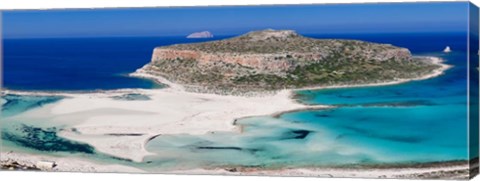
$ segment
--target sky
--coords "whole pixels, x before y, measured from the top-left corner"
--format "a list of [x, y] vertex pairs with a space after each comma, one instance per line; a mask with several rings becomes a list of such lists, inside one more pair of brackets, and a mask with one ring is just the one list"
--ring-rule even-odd
[[400, 3], [378, 4], [351, 4], [268, 6], [189, 7], [153, 8], [140, 8], [64, 10], [11, 10], [2, 12], [2, 28], [4, 38], [44, 38], [77, 37], [168, 36], [185, 36], [193, 32], [202, 31], [209, 31], [216, 35], [233, 35], [240, 34], [250, 31], [270, 28], [275, 29], [292, 29], [303, 34], [393, 33], [440, 32], [467, 32], [468, 2], [445, 2], [443, 3]]

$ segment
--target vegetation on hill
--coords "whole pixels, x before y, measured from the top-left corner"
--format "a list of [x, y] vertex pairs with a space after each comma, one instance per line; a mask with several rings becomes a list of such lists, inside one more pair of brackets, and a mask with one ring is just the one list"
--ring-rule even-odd
[[[152, 62], [143, 68], [147, 72], [158, 75], [196, 90], [220, 93], [259, 91], [268, 91], [289, 88], [299, 88], [320, 86], [377, 83], [418, 77], [426, 75], [441, 67], [421, 59], [412, 57], [408, 49], [396, 47], [388, 44], [380, 44], [353, 40], [317, 39], [301, 36], [290, 30], [277, 31], [273, 30], [261, 31], [251, 32], [241, 36], [223, 40], [189, 44], [180, 44], [156, 48], [156, 51], [165, 51], [176, 56], [172, 58], [161, 53], [152, 57]], [[191, 52], [195, 52], [198, 58], [193, 58]]]

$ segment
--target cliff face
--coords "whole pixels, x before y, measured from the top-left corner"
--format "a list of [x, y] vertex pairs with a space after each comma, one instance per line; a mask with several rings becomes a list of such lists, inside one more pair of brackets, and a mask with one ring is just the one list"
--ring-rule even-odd
[[[228, 53], [221, 53], [223, 52], [215, 53], [203, 52], [199, 51], [183, 50], [167, 49], [159, 48], [154, 50], [153, 59], [152, 61], [155, 62], [168, 60], [183, 59], [193, 59], [197, 61], [200, 65], [205, 65], [219, 63], [223, 63], [239, 65], [262, 71], [279, 71], [277, 72], [285, 71], [290, 69], [294, 66], [293, 62], [286, 59], [279, 59], [279, 57], [285, 57], [285, 55], [275, 54], [250, 54]], [[312, 58], [318, 55], [311, 54]]]
[[[223, 62], [233, 64], [237, 64], [248, 67], [265, 71], [275, 71], [280, 72], [289, 70], [293, 68], [297, 65], [302, 65], [319, 61], [336, 52], [300, 53], [295, 52], [283, 53], [269, 53], [265, 54], [257, 53], [251, 53], [245, 54], [225, 52], [217, 52], [219, 53], [185, 50], [180, 50], [165, 48], [156, 48], [154, 51], [152, 60], [153, 62], [160, 61], [180, 59], [195, 59], [201, 64], [205, 64], [219, 62]], [[368, 51], [363, 52], [363, 56], [358, 54], [356, 58], [367, 58], [378, 61], [383, 61], [392, 59], [401, 60], [406, 60], [410, 59], [410, 52], [406, 49], [388, 49], [380, 52]], [[304, 61], [293, 61], [293, 59], [300, 59]], [[353, 54], [359, 52], [350, 52]]]
[[147, 72], [160, 75], [178, 83], [210, 89], [265, 90], [270, 90], [282, 88], [294, 88], [317, 85], [345, 84], [350, 83], [361, 83], [377, 76], [376, 80], [380, 81], [398, 78], [408, 78], [431, 71], [434, 67], [421, 61], [417, 61], [413, 59], [408, 49], [401, 48], [386, 44], [379, 44], [353, 40], [317, 39], [304, 37], [290, 30], [277, 31], [273, 29], [248, 33], [238, 37], [222, 40], [202, 43], [182, 44], [155, 48], [152, 58], [152, 62], [143, 68]]

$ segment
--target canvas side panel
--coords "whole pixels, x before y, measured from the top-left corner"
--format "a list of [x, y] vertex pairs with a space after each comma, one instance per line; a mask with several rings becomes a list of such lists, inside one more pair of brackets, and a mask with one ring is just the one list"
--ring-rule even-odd
[[[0, 9], [0, 90], [4, 89], [3, 88], [3, 52], [3, 15], [2, 17], [3, 13]], [[3, 149], [3, 141], [1, 131], [2, 133], [2, 126], [0, 121], [0, 160], [1, 160]], [[0, 120], [2, 118], [2, 114], [0, 110]], [[0, 167], [0, 171], [4, 168]], [[2, 106], [3, 105], [0, 105], [0, 109]]]
[[469, 142], [469, 146], [470, 168], [470, 177], [472, 178], [478, 174], [479, 148], [479, 53], [480, 55], [479, 46], [479, 12], [478, 7], [471, 3], [470, 2], [469, 13], [469, 78]]

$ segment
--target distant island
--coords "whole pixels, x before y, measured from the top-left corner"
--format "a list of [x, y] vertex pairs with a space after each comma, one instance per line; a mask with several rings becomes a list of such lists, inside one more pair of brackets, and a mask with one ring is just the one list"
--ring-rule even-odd
[[273, 91], [283, 89], [297, 89], [315, 87], [379, 84], [416, 79], [443, 72], [445, 65], [426, 57], [413, 57], [408, 49], [386, 44], [380, 44], [354, 40], [326, 39], [316, 39], [302, 36], [291, 30], [276, 30], [268, 29], [260, 31], [253, 31], [240, 36], [228, 39], [201, 43], [179, 44], [155, 48], [151, 62], [138, 71], [152, 75], [157, 75], [196, 91], [228, 94], [232, 92]]
[[213, 38], [213, 34], [211, 32], [207, 31], [203, 31], [201, 32], [196, 32], [191, 34], [186, 37], [188, 38]]

